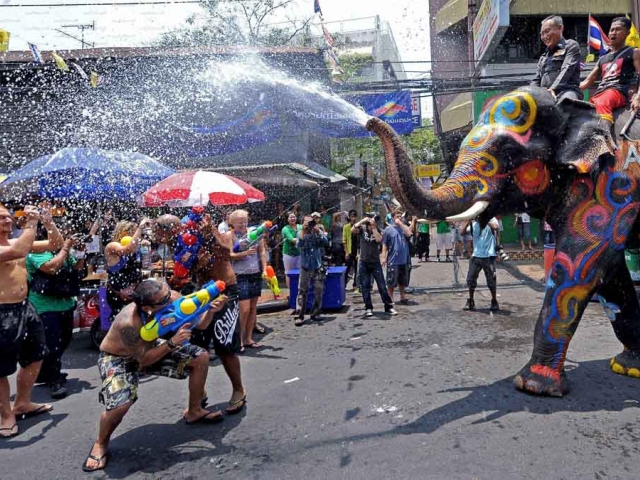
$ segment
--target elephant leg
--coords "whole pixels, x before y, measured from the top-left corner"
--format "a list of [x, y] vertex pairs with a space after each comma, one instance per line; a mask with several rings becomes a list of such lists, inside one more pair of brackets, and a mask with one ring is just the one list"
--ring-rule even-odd
[[597, 290], [605, 272], [594, 265], [610, 265], [610, 260], [620, 253], [606, 248], [591, 252], [591, 256], [582, 255], [574, 259], [560, 246], [555, 256], [551, 275], [548, 282], [543, 305], [536, 324], [534, 338], [534, 347], [531, 359], [514, 378], [514, 385], [517, 389], [538, 395], [561, 396], [567, 393], [569, 389], [564, 369], [564, 364], [567, 350], [589, 301]]
[[623, 345], [624, 349], [622, 353], [611, 359], [611, 368], [615, 373], [640, 378], [640, 303], [621, 251], [616, 263], [617, 267], [605, 281], [600, 290], [600, 300], [604, 307], [605, 312], [611, 321], [616, 336]]

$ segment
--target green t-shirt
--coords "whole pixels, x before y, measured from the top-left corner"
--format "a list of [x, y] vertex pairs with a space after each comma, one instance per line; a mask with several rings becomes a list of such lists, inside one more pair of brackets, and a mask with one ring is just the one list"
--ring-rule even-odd
[[325, 228], [325, 231], [329, 232], [331, 225], [331, 215], [327, 214], [321, 216], [321, 222]]
[[429, 233], [429, 224], [427, 223], [418, 223], [417, 228], [418, 226], [418, 233]]
[[446, 221], [439, 221], [437, 224], [437, 233], [440, 234], [445, 234], [450, 232], [450, 227], [448, 222]]
[[300, 256], [300, 249], [296, 246], [295, 241], [297, 235], [297, 231], [301, 231], [302, 225], [297, 225], [295, 230], [290, 225], [286, 225], [282, 230], [283, 242], [283, 255], [294, 256]]
[[[61, 298], [46, 296], [29, 290], [28, 298], [34, 306], [38, 314], [49, 312], [57, 312], [69, 310], [75, 308], [76, 302], [75, 297], [65, 298]], [[32, 253], [28, 254], [26, 261], [27, 272], [29, 282], [33, 274], [43, 265], [53, 258], [54, 254], [50, 252]], [[73, 257], [68, 256], [64, 265], [72, 267], [76, 265], [77, 260]]]

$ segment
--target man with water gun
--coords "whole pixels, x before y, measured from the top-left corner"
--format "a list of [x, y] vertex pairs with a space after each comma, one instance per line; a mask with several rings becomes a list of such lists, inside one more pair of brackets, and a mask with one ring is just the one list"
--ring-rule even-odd
[[[138, 284], [134, 291], [134, 302], [126, 306], [116, 317], [100, 348], [98, 363], [102, 384], [99, 399], [106, 409], [101, 415], [98, 437], [82, 467], [84, 471], [94, 471], [104, 469], [108, 459], [108, 444], [113, 433], [138, 397], [139, 372], [144, 369], [147, 373], [179, 379], [189, 378], [189, 397], [188, 408], [182, 413], [187, 425], [217, 423], [223, 419], [222, 412], [204, 409], [202, 403], [209, 366], [209, 355], [207, 350], [190, 343], [193, 325], [189, 322], [182, 324], [178, 330], [170, 333], [168, 340], [147, 341], [141, 337], [141, 329], [172, 303], [180, 299], [180, 293], [171, 290], [165, 280], [147, 279]], [[224, 307], [225, 297], [207, 298], [200, 291], [198, 301], [193, 301], [196, 310], [202, 311], [199, 307], [205, 302], [209, 307], [201, 317], [193, 320], [196, 329], [206, 329], [211, 322], [215, 313]], [[177, 308], [188, 314], [192, 308], [181, 308], [179, 301]]]
[[198, 255], [198, 262], [195, 268], [195, 274], [198, 285], [202, 285], [209, 281], [219, 279], [225, 282], [226, 286], [225, 294], [227, 299], [222, 309], [214, 315], [213, 321], [206, 329], [194, 331], [191, 343], [208, 350], [212, 342], [215, 353], [221, 361], [232, 385], [232, 395], [225, 410], [225, 414], [235, 414], [240, 412], [246, 404], [246, 393], [242, 380], [240, 359], [238, 355], [241, 351], [241, 331], [239, 317], [239, 292], [236, 276], [230, 261], [230, 257], [234, 246], [235, 236], [233, 232], [220, 232], [211, 221], [210, 217], [206, 215], [200, 229], [204, 243]]

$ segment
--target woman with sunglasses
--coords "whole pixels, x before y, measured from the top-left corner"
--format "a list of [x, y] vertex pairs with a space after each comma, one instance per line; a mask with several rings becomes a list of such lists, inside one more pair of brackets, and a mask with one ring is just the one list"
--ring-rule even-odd
[[[263, 275], [266, 276], [266, 269], [267, 265], [264, 238], [257, 245], [244, 251], [230, 253], [239, 291], [241, 336], [243, 346], [241, 351], [245, 348], [259, 348], [262, 346], [252, 338], [257, 319], [257, 303], [262, 291]], [[234, 237], [234, 241], [241, 239], [247, 232], [249, 219], [247, 210], [236, 210], [229, 216], [229, 221]]]

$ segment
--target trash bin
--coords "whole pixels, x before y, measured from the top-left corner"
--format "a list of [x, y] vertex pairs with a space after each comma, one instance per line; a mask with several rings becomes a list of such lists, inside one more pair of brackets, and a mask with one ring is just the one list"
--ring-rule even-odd
[[548, 279], [551, 271], [556, 245], [554, 244], [544, 244], [544, 263], [545, 279]]
[[636, 249], [629, 249], [625, 251], [624, 255], [625, 257], [625, 261], [630, 274], [633, 281], [640, 281], [640, 250]]
[[[321, 308], [323, 309], [337, 309], [342, 308], [346, 300], [346, 275], [347, 267], [341, 266], [339, 267], [328, 267], [325, 280], [324, 291]], [[296, 302], [298, 294], [298, 289], [300, 270], [291, 270], [288, 274], [290, 287], [289, 308], [296, 309]], [[312, 284], [310, 285], [306, 308], [307, 310], [311, 309], [313, 305], [314, 295]]]

